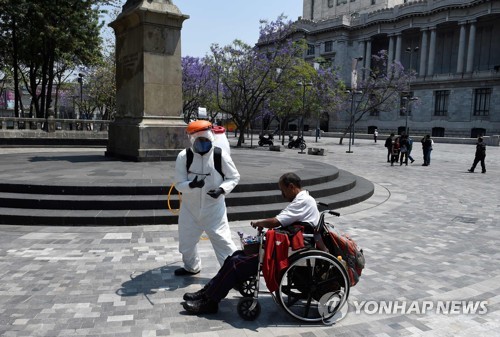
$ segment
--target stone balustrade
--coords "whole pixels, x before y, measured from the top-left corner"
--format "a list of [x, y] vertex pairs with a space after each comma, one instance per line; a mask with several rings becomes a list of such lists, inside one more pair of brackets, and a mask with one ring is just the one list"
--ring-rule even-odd
[[[83, 131], [104, 132], [108, 131], [110, 121], [106, 120], [89, 120], [77, 119], [31, 118], [0, 117], [0, 130], [44, 130], [48, 132], [69, 131]], [[47, 123], [47, 128], [45, 124], [45, 123]]]

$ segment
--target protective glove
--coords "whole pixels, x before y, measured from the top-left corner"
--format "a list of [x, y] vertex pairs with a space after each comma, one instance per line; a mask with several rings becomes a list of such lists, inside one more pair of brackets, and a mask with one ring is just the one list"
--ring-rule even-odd
[[204, 179], [198, 181], [198, 176], [196, 176], [193, 181], [190, 182], [189, 185], [190, 188], [202, 188], [204, 185], [205, 184]]
[[222, 194], [224, 194], [224, 190], [220, 187], [216, 189], [213, 189], [207, 192], [208, 195], [215, 199], [216, 199]]

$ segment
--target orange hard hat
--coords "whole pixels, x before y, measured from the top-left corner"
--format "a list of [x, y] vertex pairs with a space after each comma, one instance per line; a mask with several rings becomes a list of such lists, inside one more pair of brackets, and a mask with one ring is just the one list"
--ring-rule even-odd
[[192, 134], [197, 132], [207, 130], [212, 128], [212, 124], [208, 121], [204, 120], [197, 120], [189, 123], [186, 129], [186, 131], [188, 134]]

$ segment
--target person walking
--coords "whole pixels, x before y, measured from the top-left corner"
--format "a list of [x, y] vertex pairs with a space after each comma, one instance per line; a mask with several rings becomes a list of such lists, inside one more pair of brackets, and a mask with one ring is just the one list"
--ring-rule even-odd
[[[183, 297], [184, 303], [182, 303], [185, 310], [190, 314], [211, 314], [217, 312], [219, 303], [223, 298], [225, 298], [231, 289], [247, 280], [256, 274], [259, 261], [259, 254], [245, 255], [244, 251], [239, 250], [226, 259], [223, 265], [216, 275], [199, 291], [192, 293], [185, 293]], [[277, 216], [257, 221], [251, 222], [251, 227], [260, 229], [265, 228], [286, 227], [299, 222], [317, 226], [320, 216], [315, 199], [305, 190], [301, 188], [301, 179], [294, 173], [285, 173], [279, 179], [278, 185], [282, 195], [289, 204]]]
[[485, 159], [486, 155], [486, 145], [484, 142], [482, 137], [478, 137], [477, 143], [476, 146], [475, 158], [474, 159], [473, 164], [469, 170], [468, 171], [472, 173], [473, 173], [476, 167], [479, 162], [481, 163], [482, 173], [486, 173]]
[[408, 155], [408, 159], [410, 159], [410, 163], [413, 163], [415, 161], [411, 155], [412, 150], [413, 146], [413, 140], [408, 134], [407, 137]]
[[374, 129], [373, 138], [374, 136], [374, 142], [377, 143], [378, 134], [378, 130], [376, 129]]
[[183, 196], [180, 207], [178, 224], [179, 238], [179, 252], [181, 253], [184, 266], [174, 271], [175, 276], [193, 275], [199, 273], [201, 269], [201, 261], [197, 249], [201, 234], [205, 231], [212, 244], [218, 261], [221, 266], [225, 259], [238, 249], [232, 239], [228, 221], [225, 200], [225, 195], [229, 194], [239, 182], [240, 175], [229, 154], [223, 149], [213, 146], [215, 139], [210, 121], [199, 120], [189, 123], [186, 130], [189, 136], [191, 147], [183, 150], [178, 154], [175, 165], [175, 187]]
[[406, 135], [402, 135], [400, 138], [400, 167], [404, 162], [407, 167], [408, 163], [408, 138]]
[[400, 139], [398, 136], [394, 141], [394, 142], [391, 148], [392, 148], [391, 159], [391, 166], [393, 166], [395, 162], [398, 162], [400, 151]]
[[395, 134], [393, 133], [392, 132], [388, 138], [387, 138], [385, 142], [385, 146], [387, 149], [387, 162], [391, 162], [392, 154], [392, 147]]
[[433, 149], [433, 140], [432, 140], [430, 135], [427, 135], [422, 138], [421, 143], [422, 143], [423, 157], [424, 162], [421, 166], [428, 166], [430, 165], [431, 157], [431, 152]]

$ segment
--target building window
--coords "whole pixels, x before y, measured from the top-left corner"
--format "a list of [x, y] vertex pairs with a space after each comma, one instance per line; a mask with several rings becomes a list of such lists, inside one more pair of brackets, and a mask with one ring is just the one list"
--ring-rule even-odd
[[334, 4], [334, 0], [328, 0], [328, 7], [331, 8], [332, 8]]
[[315, 54], [315, 45], [313, 44], [308, 44], [307, 55], [310, 56], [314, 56]]
[[375, 94], [370, 94], [369, 99], [369, 104], [373, 106], [372, 107], [369, 112], [370, 116], [379, 116], [380, 114], [380, 110], [378, 109], [379, 105], [379, 101], [377, 95]]
[[371, 5], [375, 5], [376, 4], [376, 0], [371, 0]]
[[474, 116], [488, 116], [489, 114], [490, 103], [491, 93], [491, 88], [482, 88], [480, 89], [475, 89], [474, 113]]
[[444, 137], [445, 135], [445, 128], [439, 127], [436, 127], [432, 128], [432, 133], [431, 131], [432, 137]]
[[347, 2], [347, 0], [337, 0], [337, 6], [340, 5], [348, 3]]
[[437, 90], [439, 91], [435, 91], [435, 101], [434, 116], [446, 116], [448, 112], [449, 92], [449, 90]]
[[333, 50], [333, 41], [326, 41], [324, 46], [326, 54], [327, 53], [332, 52]]

